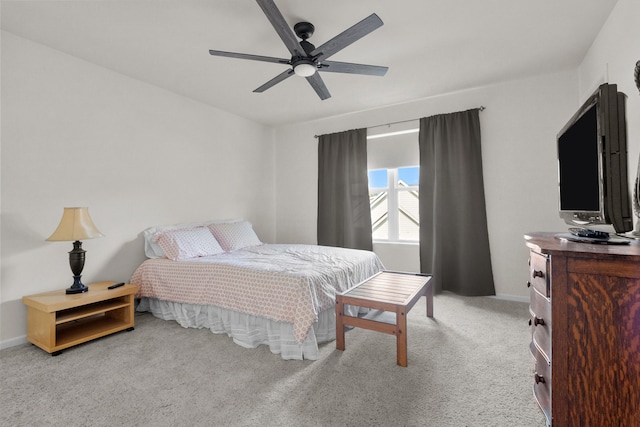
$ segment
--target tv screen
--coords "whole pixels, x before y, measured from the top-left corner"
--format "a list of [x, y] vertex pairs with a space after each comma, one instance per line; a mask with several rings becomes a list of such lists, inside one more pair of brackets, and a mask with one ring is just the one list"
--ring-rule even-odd
[[617, 90], [617, 86], [613, 84], [603, 84], [580, 108], [558, 134], [557, 138], [559, 186], [559, 205], [560, 215], [568, 224], [587, 228], [610, 225], [617, 234], [633, 230], [632, 213], [628, 188], [625, 105], [625, 95]]
[[600, 176], [599, 171], [601, 167], [599, 163], [600, 157], [597, 133], [597, 119], [596, 104], [594, 103], [586, 111], [566, 132], [559, 137], [558, 148], [560, 191], [560, 209], [564, 211], [573, 211], [596, 212], [600, 210]]

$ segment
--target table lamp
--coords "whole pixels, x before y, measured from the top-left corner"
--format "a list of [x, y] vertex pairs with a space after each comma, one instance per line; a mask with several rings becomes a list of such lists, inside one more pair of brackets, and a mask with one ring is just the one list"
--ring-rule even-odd
[[103, 237], [104, 235], [97, 229], [90, 216], [87, 207], [65, 207], [62, 218], [57, 228], [47, 241], [73, 241], [73, 250], [69, 252], [69, 260], [71, 269], [73, 273], [74, 281], [70, 288], [65, 289], [67, 294], [74, 294], [88, 291], [88, 287], [81, 282], [81, 275], [85, 261], [85, 255], [86, 251], [82, 249], [82, 244], [81, 240]]

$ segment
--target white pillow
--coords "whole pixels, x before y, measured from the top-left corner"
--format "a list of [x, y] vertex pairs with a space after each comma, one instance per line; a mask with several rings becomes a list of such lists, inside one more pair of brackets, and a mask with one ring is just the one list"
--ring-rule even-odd
[[213, 235], [220, 244], [223, 249], [228, 252], [244, 248], [250, 246], [261, 245], [262, 243], [255, 233], [250, 223], [246, 221], [238, 221], [240, 222], [228, 223], [223, 223], [211, 224], [208, 227]]
[[169, 230], [156, 233], [155, 240], [163, 250], [167, 258], [174, 260], [178, 260], [219, 254], [224, 252], [220, 245], [207, 227], [196, 227], [198, 228]]
[[164, 231], [179, 229], [186, 229], [206, 226], [217, 223], [229, 223], [241, 221], [237, 219], [233, 219], [231, 220], [219, 220], [195, 223], [188, 223], [167, 225], [150, 227], [143, 231], [144, 245], [145, 255], [149, 258], [160, 258], [165, 257], [164, 251], [155, 240], [156, 233]]

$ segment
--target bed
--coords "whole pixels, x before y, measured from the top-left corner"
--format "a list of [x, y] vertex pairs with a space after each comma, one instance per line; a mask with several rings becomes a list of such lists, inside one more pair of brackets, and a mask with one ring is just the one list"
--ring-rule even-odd
[[[137, 310], [150, 312], [161, 319], [177, 321], [184, 328], [206, 328], [217, 334], [227, 334], [239, 345], [249, 348], [265, 345], [284, 359], [318, 359], [318, 344], [335, 339], [335, 295], [350, 288], [383, 269], [382, 263], [373, 252], [360, 250], [311, 245], [265, 244], [260, 241], [248, 221], [213, 222], [150, 228], [144, 231], [146, 260], [136, 269], [129, 282], [140, 287], [136, 297], [140, 299]], [[358, 307], [348, 307], [349, 315], [357, 315]]]

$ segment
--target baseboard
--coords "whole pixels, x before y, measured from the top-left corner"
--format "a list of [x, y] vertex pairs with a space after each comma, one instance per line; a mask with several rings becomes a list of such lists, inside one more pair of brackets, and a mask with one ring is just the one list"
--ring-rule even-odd
[[[0, 350], [3, 349], [8, 348], [22, 344], [27, 343], [26, 335], [3, 341], [0, 341]], [[494, 296], [490, 296], [490, 298], [512, 301], [518, 302], [529, 303], [530, 301], [528, 297], [517, 296], [505, 294], [497, 294]]]
[[26, 335], [23, 336], [14, 338], [8, 340], [0, 341], [0, 350], [3, 349], [8, 348], [26, 343], [28, 342], [26, 338]]
[[499, 299], [504, 300], [520, 302], [529, 303], [530, 301], [529, 297], [518, 296], [505, 294], [496, 294], [495, 296], [491, 296], [491, 298]]

